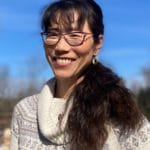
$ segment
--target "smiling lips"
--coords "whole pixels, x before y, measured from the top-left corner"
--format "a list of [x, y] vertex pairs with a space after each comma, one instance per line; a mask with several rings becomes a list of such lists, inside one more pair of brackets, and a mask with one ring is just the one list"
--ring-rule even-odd
[[61, 66], [66, 66], [70, 65], [74, 60], [75, 62], [75, 59], [71, 58], [62, 57], [64, 58], [60, 57], [53, 57], [53, 60], [52, 58], [54, 65]]

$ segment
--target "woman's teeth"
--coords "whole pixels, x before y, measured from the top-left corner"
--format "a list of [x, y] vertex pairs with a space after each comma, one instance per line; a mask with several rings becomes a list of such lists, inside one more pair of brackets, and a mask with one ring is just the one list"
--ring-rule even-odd
[[64, 58], [56, 58], [55, 61], [62, 64], [68, 64], [72, 62], [72, 59]]

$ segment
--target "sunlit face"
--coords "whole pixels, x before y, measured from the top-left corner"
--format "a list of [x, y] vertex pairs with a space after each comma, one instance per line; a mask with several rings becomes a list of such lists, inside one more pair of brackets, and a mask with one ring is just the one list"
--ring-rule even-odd
[[[93, 36], [91, 36], [90, 34], [86, 36], [85, 40], [82, 45], [78, 46], [70, 46], [65, 40], [63, 36], [61, 38], [59, 42], [54, 46], [49, 46], [45, 44], [44, 46], [45, 46], [46, 57], [54, 73], [56, 78], [59, 80], [65, 80], [67, 79], [76, 80], [84, 68], [90, 64], [94, 55], [96, 55], [99, 49], [102, 45], [102, 42], [101, 37], [99, 43], [95, 44], [94, 41]], [[91, 33], [91, 31], [87, 22], [85, 22], [82, 29], [82, 32]], [[51, 28], [54, 28], [56, 30], [60, 30], [58, 25], [56, 24]], [[76, 24], [76, 22], [75, 21], [72, 25], [73, 28]]]

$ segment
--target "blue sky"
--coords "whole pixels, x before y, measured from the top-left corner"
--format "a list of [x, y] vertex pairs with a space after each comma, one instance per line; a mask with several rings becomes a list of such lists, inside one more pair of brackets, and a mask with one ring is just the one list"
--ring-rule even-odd
[[[130, 81], [135, 80], [141, 80], [141, 68], [150, 66], [150, 11], [150, 1], [146, 0], [96, 0], [101, 6], [103, 10], [104, 16], [105, 30], [104, 45], [99, 54], [99, 60], [112, 68], [121, 76], [126, 80]], [[20, 78], [20, 73], [24, 67], [27, 60], [33, 55], [37, 57], [40, 61], [46, 65], [47, 70], [49, 69], [44, 57], [44, 53], [41, 38], [39, 33], [41, 32], [40, 26], [41, 12], [45, 5], [53, 1], [49, 0], [27, 0], [23, 1], [15, 0], [0, 0], [0, 65], [6, 65], [10, 67], [12, 75], [17, 78]], [[51, 72], [46, 71], [46, 78], [47, 78], [52, 76]]]

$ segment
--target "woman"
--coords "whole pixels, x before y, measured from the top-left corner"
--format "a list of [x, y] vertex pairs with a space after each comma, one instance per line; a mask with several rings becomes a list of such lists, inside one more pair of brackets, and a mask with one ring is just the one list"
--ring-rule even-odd
[[134, 101], [134, 97], [130, 92], [123, 84], [120, 78], [108, 68], [103, 65], [96, 60], [96, 56], [102, 46], [104, 30], [103, 17], [101, 9], [94, 0], [58, 0], [48, 6], [44, 13], [42, 21], [42, 27], [43, 31], [42, 34], [46, 57], [54, 73], [55, 77], [47, 82], [39, 94], [26, 98], [17, 104], [14, 110], [12, 121], [12, 127], [11, 150], [17, 150], [19, 149], [24, 150], [37, 149], [48, 150], [64, 150], [120, 150], [148, 150], [150, 138], [150, 126], [148, 122], [143, 116]]

